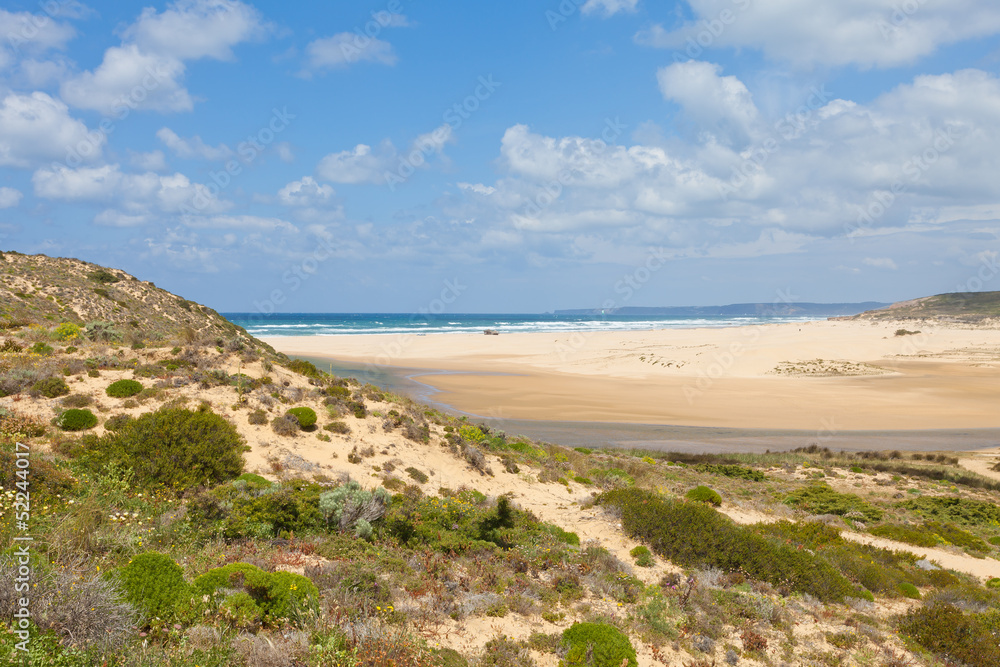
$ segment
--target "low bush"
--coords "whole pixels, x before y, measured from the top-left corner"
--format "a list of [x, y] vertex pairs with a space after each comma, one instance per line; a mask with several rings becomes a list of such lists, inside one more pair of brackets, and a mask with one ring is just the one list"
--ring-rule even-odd
[[706, 503], [716, 507], [722, 506], [722, 497], [714, 490], [706, 486], [701, 485], [694, 488], [687, 492], [685, 497], [690, 500]]
[[57, 418], [55, 423], [57, 427], [64, 431], [79, 431], [88, 430], [98, 425], [98, 419], [89, 409], [70, 409], [62, 412]]
[[640, 545], [630, 550], [630, 554], [634, 560], [636, 565], [642, 567], [650, 567], [655, 563], [652, 554], [645, 545]]
[[56, 340], [64, 341], [74, 340], [80, 336], [82, 331], [80, 326], [76, 324], [68, 322], [64, 322], [56, 327], [53, 333]]
[[148, 620], [158, 618], [164, 621], [170, 621], [173, 617], [176, 603], [188, 594], [189, 588], [183, 577], [183, 570], [174, 560], [163, 554], [151, 551], [136, 556], [125, 566], [115, 571], [111, 575], [123, 589], [127, 600], [145, 613]]
[[383, 488], [378, 488], [373, 491], [364, 490], [356, 481], [352, 480], [333, 490], [322, 493], [319, 497], [318, 508], [327, 526], [332, 526], [344, 531], [353, 529], [358, 537], [367, 538], [370, 534], [371, 524], [383, 517], [391, 500], [389, 493]]
[[275, 433], [281, 436], [295, 436], [301, 431], [301, 427], [297, 418], [293, 415], [285, 414], [277, 417], [271, 422], [272, 429]]
[[337, 434], [350, 434], [350, 429], [347, 424], [342, 421], [334, 421], [324, 426], [324, 430]]
[[31, 391], [47, 398], [51, 399], [61, 397], [70, 394], [70, 389], [66, 382], [61, 378], [57, 377], [50, 377], [37, 382], [31, 387]]
[[1000, 664], [1000, 651], [985, 614], [967, 614], [951, 604], [935, 603], [912, 610], [900, 619], [899, 628], [901, 633], [950, 663], [959, 661], [971, 667], [992, 667]]
[[132, 415], [124, 414], [120, 414], [112, 417], [107, 420], [104, 425], [106, 430], [115, 432], [120, 431], [126, 427], [133, 419]]
[[293, 359], [285, 366], [291, 371], [310, 378], [317, 378], [321, 377], [322, 373], [314, 364], [308, 361], [300, 359]]
[[747, 575], [779, 586], [786, 585], [795, 590], [809, 593], [825, 601], [840, 601], [849, 596], [860, 597], [864, 594], [856, 588], [829, 563], [807, 552], [772, 542], [748, 527], [740, 527], [708, 505], [663, 498], [649, 491], [636, 489], [619, 489], [601, 494], [597, 502], [621, 510], [623, 530], [628, 534], [647, 543], [654, 552], [681, 566], [712, 566], [728, 571], [742, 571]]
[[409, 477], [415, 481], [419, 484], [425, 484], [429, 479], [427, 474], [414, 467], [409, 467], [405, 469], [405, 471]]
[[257, 409], [249, 413], [248, 418], [248, 423], [252, 425], [264, 425], [268, 423], [267, 413], [261, 409]]
[[638, 667], [636, 653], [629, 638], [614, 626], [602, 623], [575, 623], [564, 631], [562, 637], [562, 644], [567, 650], [565, 658], [560, 662], [560, 666], [615, 667]]
[[[220, 594], [225, 596], [223, 603], [241, 592], [248, 596], [260, 611], [260, 618], [265, 625], [280, 625], [283, 619], [299, 625], [318, 610], [319, 593], [315, 585], [307, 578], [301, 575], [283, 571], [268, 573], [248, 563], [235, 563], [213, 569], [196, 578], [191, 586], [193, 597], [206, 596], [210, 599]], [[239, 597], [240, 605], [230, 604], [230, 608], [238, 606], [242, 608], [242, 615], [252, 615], [253, 611], [245, 597]]]
[[824, 483], [818, 483], [800, 489], [792, 493], [784, 500], [785, 504], [805, 511], [811, 514], [858, 515], [862, 517], [867, 521], [880, 521], [884, 515], [882, 510], [853, 494], [844, 494], [836, 492]]
[[317, 416], [314, 410], [308, 407], [297, 407], [288, 410], [286, 414], [294, 417], [297, 421], [300, 428], [304, 430], [315, 426], [317, 420]]
[[529, 651], [518, 642], [509, 638], [505, 635], [500, 634], [487, 641], [483, 648], [482, 655], [476, 662], [476, 667], [535, 667], [536, 663], [531, 656]]
[[701, 464], [694, 466], [694, 469], [700, 472], [706, 472], [712, 474], [720, 475], [736, 479], [741, 479], [749, 481], [760, 482], [767, 480], [766, 474], [758, 470], [744, 466], [737, 465], [717, 464]]
[[113, 383], [106, 388], [105, 392], [109, 397], [116, 398], [130, 398], [140, 393], [144, 388], [140, 382], [134, 380], [122, 379]]
[[121, 429], [83, 443], [82, 461], [97, 470], [114, 461], [133, 469], [136, 481], [141, 484], [159, 484], [178, 492], [196, 486], [217, 484], [238, 476], [242, 471], [244, 463], [243, 453], [248, 450], [244, 440], [235, 427], [222, 417], [204, 407], [194, 411], [181, 408], [168, 408], [145, 414], [122, 425]]
[[899, 583], [898, 589], [903, 596], [912, 599], [920, 599], [921, 597], [920, 593], [916, 586], [908, 582]]
[[89, 406], [93, 403], [92, 397], [84, 394], [71, 394], [63, 399], [62, 405], [67, 408], [81, 408]]
[[993, 526], [1000, 525], [1000, 506], [992, 502], [975, 500], [956, 497], [939, 497], [924, 497], [899, 503], [898, 507], [910, 510], [928, 519], [946, 521], [973, 526]]
[[883, 524], [869, 529], [869, 532], [873, 535], [921, 547], [933, 547], [938, 545], [938, 540], [933, 533], [927, 531], [920, 527], [895, 524]]

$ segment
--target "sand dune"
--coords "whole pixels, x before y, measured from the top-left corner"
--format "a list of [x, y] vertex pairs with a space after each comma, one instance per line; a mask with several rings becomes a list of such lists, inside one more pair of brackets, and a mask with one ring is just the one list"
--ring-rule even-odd
[[895, 336], [902, 324], [849, 321], [815, 322], [726, 328], [556, 334], [525, 333], [490, 336], [455, 334], [442, 335], [275, 337], [266, 341], [285, 353], [318, 356], [384, 367], [453, 371], [417, 377], [442, 392], [435, 399], [481, 416], [529, 419], [628, 422], [706, 426], [803, 429], [834, 433], [843, 430], [880, 429], [890, 430], [1000, 427], [1000, 329], [905, 323], [906, 328], [921, 330], [917, 335]]

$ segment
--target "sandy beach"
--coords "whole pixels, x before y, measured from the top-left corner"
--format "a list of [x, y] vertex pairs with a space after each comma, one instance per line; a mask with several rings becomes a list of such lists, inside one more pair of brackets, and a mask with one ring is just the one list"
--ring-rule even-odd
[[[964, 326], [856, 321], [818, 321], [738, 327], [617, 332], [523, 333], [492, 336], [458, 334], [273, 337], [265, 340], [286, 354], [327, 358], [382, 367], [428, 370], [416, 378], [438, 390], [436, 400], [479, 416], [518, 419], [618, 422], [769, 429], [778, 428], [834, 433], [839, 431], [1000, 428], [1000, 329]], [[899, 328], [919, 330], [917, 334], [896, 336]]]

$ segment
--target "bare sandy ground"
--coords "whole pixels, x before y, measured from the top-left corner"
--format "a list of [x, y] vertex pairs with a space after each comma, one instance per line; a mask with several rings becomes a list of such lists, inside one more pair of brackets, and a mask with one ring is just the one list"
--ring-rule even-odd
[[[727, 427], [800, 429], [831, 433], [848, 430], [902, 430], [1000, 427], [1000, 329], [930, 323], [882, 323], [855, 321], [821, 321], [714, 329], [673, 329], [635, 332], [525, 333], [486, 336], [466, 334], [275, 337], [266, 340], [282, 352], [387, 367], [449, 371], [416, 377], [440, 391], [434, 399], [475, 415], [520, 419], [619, 422]], [[914, 335], [895, 336], [899, 327], [921, 331]]]

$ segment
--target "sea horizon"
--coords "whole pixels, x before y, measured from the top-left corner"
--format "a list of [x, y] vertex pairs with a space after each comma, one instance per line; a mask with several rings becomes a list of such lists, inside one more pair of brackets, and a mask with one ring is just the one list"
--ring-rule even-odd
[[219, 313], [224, 317], [256, 337], [291, 336], [308, 336], [430, 334], [479, 334], [488, 329], [502, 334], [519, 333], [610, 331], [635, 331], [661, 329], [716, 328], [815, 321], [824, 317], [812, 314], [805, 316], [772, 315], [708, 316], [646, 316], [607, 314], [602, 315], [520, 314], [505, 313], [491, 314], [371, 313], [287, 313], [263, 315], [259, 313]]

